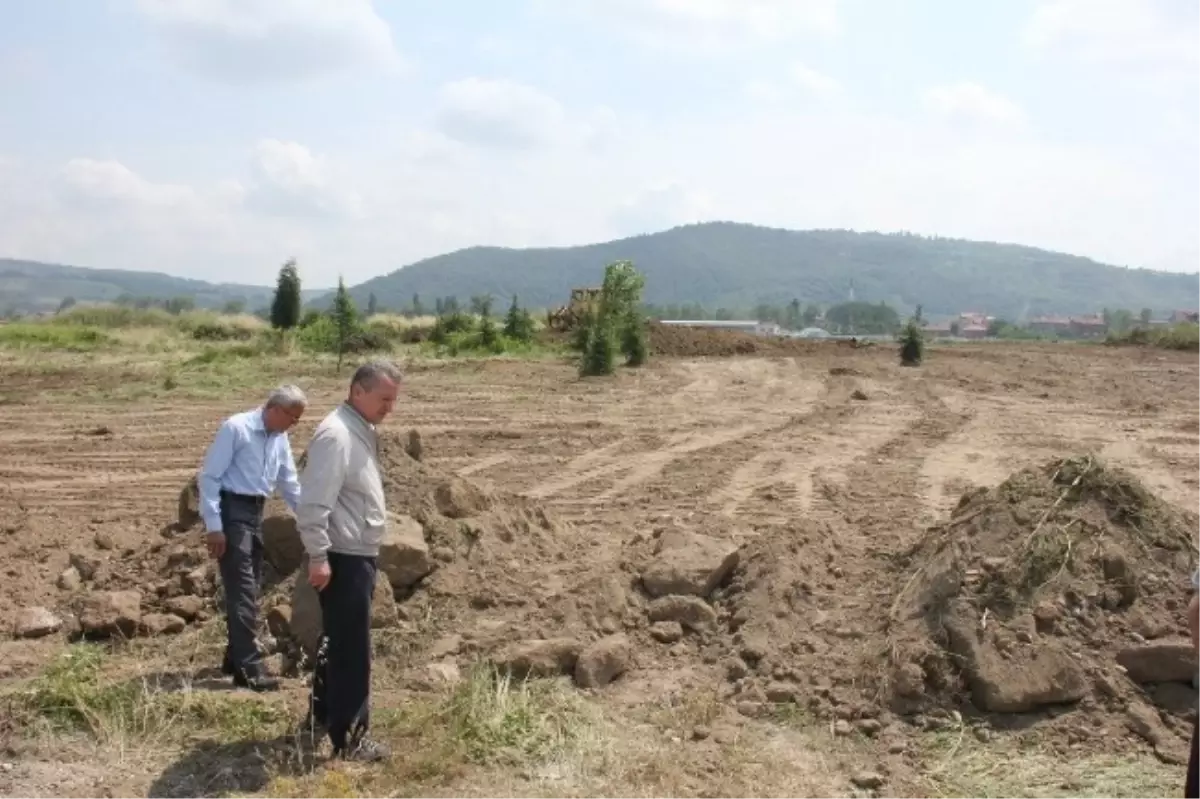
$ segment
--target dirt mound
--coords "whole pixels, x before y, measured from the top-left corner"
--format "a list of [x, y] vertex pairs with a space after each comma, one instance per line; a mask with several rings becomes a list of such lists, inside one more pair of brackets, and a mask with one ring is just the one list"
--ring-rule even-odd
[[[1000, 713], [1029, 712], [1045, 706], [1072, 706], [1082, 710], [1128, 710], [1133, 730], [1147, 739], [1162, 738], [1161, 729], [1146, 730], [1142, 700], [1157, 691], [1156, 685], [1190, 680], [1196, 675], [1196, 658], [1186, 637], [1187, 582], [1196, 565], [1195, 536], [1197, 517], [1157, 498], [1130, 474], [1087, 456], [1054, 461], [1015, 473], [997, 487], [966, 493], [947, 522], [930, 529], [904, 560], [909, 565], [889, 608], [889, 672], [884, 691], [896, 709], [911, 711], [968, 700], [979, 710]], [[1166, 713], [1161, 723], [1185, 734], [1183, 718]]]
[[723, 357], [743, 355], [797, 355], [838, 348], [854, 348], [861, 345], [857, 342], [838, 339], [830, 341], [760, 336], [733, 330], [685, 327], [652, 322], [649, 326], [649, 343], [651, 354], [666, 357], [701, 357], [706, 356]]

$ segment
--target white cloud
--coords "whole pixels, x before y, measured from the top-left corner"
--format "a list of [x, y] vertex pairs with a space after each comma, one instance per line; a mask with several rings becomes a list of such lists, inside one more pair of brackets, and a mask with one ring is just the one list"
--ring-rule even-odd
[[67, 162], [60, 171], [62, 197], [72, 201], [104, 207], [119, 206], [129, 206], [141, 208], [176, 209], [194, 203], [197, 199], [196, 191], [185, 185], [157, 184], [146, 180], [118, 161], [75, 158]]
[[783, 41], [802, 34], [830, 36], [840, 32], [839, 7], [841, 0], [576, 0], [564, 4], [592, 17], [608, 21], [642, 42], [654, 47], [711, 52], [746, 46], [765, 41]]
[[563, 131], [566, 121], [566, 113], [558, 101], [535, 88], [505, 79], [486, 79], [471, 77], [442, 86], [434, 122], [440, 131], [451, 138], [470, 144], [512, 150], [532, 149], [551, 142]]
[[962, 81], [956, 83], [933, 87], [924, 92], [922, 100], [925, 107], [936, 114], [949, 119], [968, 122], [979, 122], [1013, 126], [1022, 126], [1026, 120], [1025, 113], [1017, 104], [1003, 96], [972, 82]]
[[252, 166], [253, 184], [246, 196], [247, 203], [252, 207], [267, 213], [289, 216], [336, 218], [357, 214], [362, 205], [357, 195], [339, 188], [330, 179], [324, 159], [318, 157], [302, 144], [274, 139], [264, 139], [256, 145]]
[[679, 225], [702, 221], [711, 218], [712, 200], [705, 192], [692, 190], [682, 183], [671, 181], [649, 186], [632, 196], [624, 199], [611, 216], [615, 235], [624, 236], [655, 232]]
[[405, 64], [394, 47], [391, 28], [376, 12], [370, 0], [137, 0], [141, 12], [162, 35], [170, 56], [206, 76], [231, 82], [286, 81], [299, 80], [360, 65], [400, 68]]
[[790, 70], [790, 76], [794, 82], [808, 93], [822, 97], [830, 97], [842, 93], [842, 86], [840, 82], [833, 78], [801, 63], [794, 63]]
[[1200, 40], [1197, 35], [1197, 24], [1200, 19], [1197, 4], [1188, 0], [1041, 0], [1022, 33], [1023, 44], [1035, 51], [1070, 56], [1092, 64], [1108, 63], [1157, 71], [1186, 72], [1193, 80], [1200, 61]]

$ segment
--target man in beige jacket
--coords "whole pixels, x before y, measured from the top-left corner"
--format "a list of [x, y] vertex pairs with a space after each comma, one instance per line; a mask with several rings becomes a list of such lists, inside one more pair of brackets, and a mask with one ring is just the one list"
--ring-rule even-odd
[[318, 649], [311, 694], [309, 723], [327, 729], [336, 757], [373, 762], [389, 756], [386, 747], [368, 737], [371, 658], [370, 621], [378, 552], [388, 524], [375, 428], [392, 410], [404, 378], [398, 368], [390, 362], [378, 361], [360, 366], [351, 381], [348, 399], [322, 419], [307, 449], [307, 463], [300, 479], [301, 497], [297, 512], [297, 527], [308, 558], [308, 580], [319, 593], [324, 629]]

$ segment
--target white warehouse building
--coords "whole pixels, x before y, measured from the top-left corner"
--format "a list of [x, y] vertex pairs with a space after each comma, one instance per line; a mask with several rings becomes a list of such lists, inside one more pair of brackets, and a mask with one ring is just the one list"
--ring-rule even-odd
[[775, 322], [748, 320], [661, 320], [659, 324], [674, 326], [735, 330], [761, 336], [777, 336], [782, 334], [781, 326]]

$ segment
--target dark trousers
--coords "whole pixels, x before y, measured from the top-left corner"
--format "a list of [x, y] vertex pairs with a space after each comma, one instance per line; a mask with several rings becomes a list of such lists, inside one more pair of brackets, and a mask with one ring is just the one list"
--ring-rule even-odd
[[322, 611], [323, 627], [314, 670], [310, 708], [313, 720], [325, 726], [336, 752], [353, 746], [366, 732], [369, 726], [369, 701], [371, 670], [371, 642], [370, 637], [371, 609], [377, 567], [375, 558], [334, 553], [327, 553], [332, 579], [319, 594]]
[[1198, 716], [1193, 725], [1189, 759], [1188, 763], [1185, 790], [1185, 797], [1192, 799], [1200, 797], [1200, 716]]
[[224, 588], [226, 618], [228, 631], [225, 664], [230, 670], [240, 670], [246, 677], [259, 674], [261, 660], [256, 644], [258, 612], [257, 603], [263, 564], [262, 524], [264, 499], [222, 492], [220, 498], [222, 524], [226, 541], [225, 551], [219, 562], [221, 577]]

